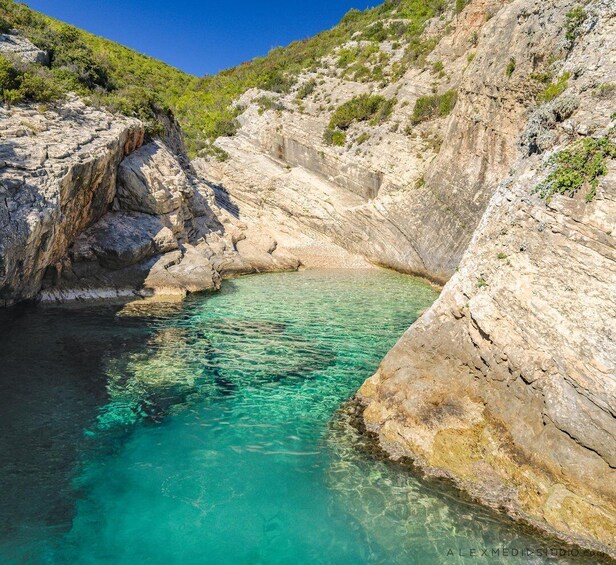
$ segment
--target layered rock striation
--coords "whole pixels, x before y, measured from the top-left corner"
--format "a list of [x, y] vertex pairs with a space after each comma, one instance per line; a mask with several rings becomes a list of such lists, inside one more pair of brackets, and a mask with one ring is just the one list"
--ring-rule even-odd
[[[394, 458], [409, 457], [429, 473], [449, 478], [478, 499], [570, 541], [616, 556], [616, 293], [616, 163], [607, 153], [595, 191], [589, 179], [575, 194], [555, 194], [545, 199], [537, 192], [557, 165], [549, 157], [567, 149], [573, 155], [591, 139], [615, 141], [616, 104], [610, 86], [616, 78], [616, 12], [612, 3], [598, 1], [587, 6], [579, 37], [564, 56], [559, 71], [570, 79], [560, 95], [530, 112], [527, 127], [520, 139], [520, 158], [494, 195], [459, 268], [435, 305], [408, 331], [358, 393], [367, 427]], [[547, 22], [544, 7], [517, 0], [495, 16], [494, 28], [510, 29], [512, 20]], [[566, 26], [567, 3], [553, 2], [560, 9], [553, 24]], [[564, 167], [575, 167], [574, 157], [566, 157]]]
[[[161, 141], [144, 142], [144, 128], [140, 121], [121, 117], [90, 107], [74, 97], [66, 102], [49, 108], [26, 106], [0, 109], [0, 184], [0, 297], [4, 306], [35, 298], [47, 301], [148, 297], [181, 298], [188, 293], [219, 289], [221, 277], [267, 270], [296, 269], [300, 262], [265, 236], [251, 232], [247, 226], [216, 205], [213, 190], [193, 174], [177, 135], [168, 137], [179, 154], [174, 153]], [[236, 246], [241, 241], [248, 259], [243, 259]]]
[[137, 120], [113, 117], [109, 113], [86, 107], [80, 100], [72, 99], [60, 108], [43, 112], [34, 107], [0, 108], [0, 301], [4, 306], [35, 297], [40, 290], [47, 268], [58, 263], [80, 233], [106, 213], [115, 195], [117, 170], [123, 158], [142, 144], [145, 130]]

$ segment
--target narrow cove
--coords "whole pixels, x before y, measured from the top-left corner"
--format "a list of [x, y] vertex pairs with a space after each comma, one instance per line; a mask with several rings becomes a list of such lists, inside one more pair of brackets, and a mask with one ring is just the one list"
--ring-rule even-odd
[[[26, 309], [4, 313], [1, 347], [0, 410], [6, 432], [0, 440], [0, 561], [4, 563], [101, 563], [463, 563], [460, 553], [475, 549], [539, 547], [541, 543], [485, 510], [434, 490], [402, 467], [371, 455], [368, 441], [351, 424], [344, 405], [406, 329], [438, 297], [432, 288], [417, 279], [377, 269], [361, 271], [309, 271], [248, 277], [226, 282], [219, 294], [194, 297], [182, 305], [156, 310], [119, 309], [114, 307]], [[508, 562], [507, 557], [478, 557], [474, 562]], [[530, 563], [549, 562], [547, 558], [534, 556]]]

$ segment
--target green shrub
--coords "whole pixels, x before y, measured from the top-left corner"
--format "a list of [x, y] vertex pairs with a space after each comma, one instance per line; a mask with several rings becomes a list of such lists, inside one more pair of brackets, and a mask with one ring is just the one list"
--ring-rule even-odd
[[20, 70], [7, 59], [0, 55], [0, 100], [9, 104], [14, 104], [26, 101], [37, 102], [49, 102], [59, 99], [66, 93], [62, 86], [47, 69], [33, 65], [25, 65]]
[[36, 74], [32, 72], [28, 72], [23, 75], [20, 87], [24, 100], [28, 100], [36, 102], [50, 102], [61, 98], [65, 93], [60, 84], [51, 77], [41, 74]]
[[357, 145], [361, 145], [366, 142], [370, 139], [370, 134], [369, 134], [366, 132], [365, 132], [360, 135], [359, 135], [355, 141], [355, 142]]
[[436, 74], [439, 73], [444, 70], [444, 65], [442, 61], [438, 61], [434, 63], [432, 67], [432, 71]]
[[562, 94], [568, 87], [568, 82], [571, 75], [568, 71], [563, 74], [555, 81], [548, 85], [537, 97], [537, 101], [541, 103], [545, 103], [551, 101]]
[[602, 83], [598, 88], [593, 91], [593, 95], [600, 98], [609, 98], [616, 94], [616, 83]]
[[566, 21], [565, 25], [566, 35], [566, 39], [571, 42], [575, 41], [579, 34], [579, 30], [588, 17], [583, 7], [578, 5], [566, 14]]
[[255, 101], [259, 108], [258, 112], [260, 115], [269, 110], [283, 110], [285, 107], [273, 98], [269, 96], [262, 96], [255, 100]]
[[547, 177], [534, 191], [549, 203], [554, 194], [559, 194], [574, 197], [582, 187], [587, 189], [586, 199], [589, 203], [594, 199], [600, 178], [608, 173], [607, 164], [607, 159], [616, 158], [616, 145], [607, 137], [600, 138], [588, 138], [576, 143], [571, 147], [555, 154], [550, 158], [549, 162], [554, 168]]
[[297, 96], [297, 100], [302, 100], [306, 98], [315, 91], [317, 84], [316, 79], [310, 79], [302, 84], [298, 91]]
[[360, 63], [359, 63], [350, 68], [353, 73], [353, 80], [357, 82], [362, 82], [370, 78], [371, 74], [370, 69], [366, 66]]
[[373, 120], [373, 124], [375, 125], [384, 121], [389, 117], [395, 104], [395, 100], [389, 100], [382, 96], [365, 94], [354, 98], [343, 104], [336, 109], [330, 120], [329, 125], [330, 129], [339, 129], [343, 130], [347, 129], [352, 123]]
[[290, 92], [296, 81], [295, 78], [288, 75], [282, 72], [275, 71], [265, 75], [261, 80], [258, 86], [262, 89], [277, 93], [285, 94]]
[[0, 18], [0, 34], [5, 34], [10, 32], [11, 30], [11, 26], [8, 21], [1, 17]]
[[506, 76], [511, 77], [515, 71], [517, 63], [515, 58], [510, 58], [506, 68]]
[[343, 147], [346, 143], [346, 134], [344, 131], [327, 128], [324, 133], [324, 139], [325, 143], [329, 145], [338, 146]]
[[468, 2], [468, 0], [456, 0], [455, 6], [455, 10], [456, 14], [457, 14], [461, 13], [466, 6]]
[[457, 90], [450, 90], [441, 95], [437, 94], [420, 97], [416, 102], [411, 121], [415, 125], [429, 120], [449, 115], [456, 105], [457, 99]]
[[199, 157], [211, 157], [215, 159], [220, 162], [224, 162], [228, 160], [230, 156], [227, 152], [210, 141], [199, 143], [198, 152]]
[[553, 76], [551, 72], [548, 71], [544, 72], [531, 73], [530, 78], [533, 80], [546, 84], [551, 83]]
[[4, 56], [0, 55], [0, 94], [6, 90], [13, 90], [19, 88], [19, 73], [9, 61]]

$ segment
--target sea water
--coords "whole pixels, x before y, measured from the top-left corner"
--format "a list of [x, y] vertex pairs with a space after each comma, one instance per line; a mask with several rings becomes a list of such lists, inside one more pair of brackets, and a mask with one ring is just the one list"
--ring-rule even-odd
[[[358, 431], [346, 403], [402, 334], [438, 296], [435, 290], [420, 280], [381, 270], [315, 271], [255, 276], [225, 282], [220, 293], [192, 297], [182, 305], [150, 307], [25, 308], [3, 314], [0, 344], [0, 563], [226, 564], [510, 563], [512, 553], [545, 548], [547, 542], [531, 537], [507, 521], [413, 475], [407, 467], [384, 460], [375, 450], [372, 441]], [[535, 555], [514, 560], [536, 563], [563, 561]]]

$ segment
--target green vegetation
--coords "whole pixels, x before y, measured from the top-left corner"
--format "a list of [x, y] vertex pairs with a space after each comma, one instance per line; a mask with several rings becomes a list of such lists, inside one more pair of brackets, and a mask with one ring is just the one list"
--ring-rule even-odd
[[0, 18], [0, 33], [4, 34], [9, 32], [11, 30], [11, 26], [8, 21], [1, 17]]
[[468, 3], [469, 0], [456, 0], [455, 7], [455, 11], [457, 14], [461, 13]]
[[317, 84], [316, 79], [310, 79], [302, 84], [298, 90], [296, 98], [299, 100], [303, 100], [313, 93], [315, 91]]
[[481, 277], [477, 279], [477, 287], [480, 288], [484, 288], [488, 286], [488, 284], [486, 280], [482, 277]]
[[414, 125], [433, 119], [449, 115], [454, 108], [457, 101], [457, 90], [450, 90], [441, 95], [437, 94], [429, 96], [424, 96], [419, 98], [416, 103], [411, 120]]
[[75, 92], [92, 103], [105, 105], [113, 109], [144, 120], [153, 134], [160, 129], [158, 118], [166, 109], [174, 107], [174, 103], [196, 79], [163, 63], [137, 53], [131, 50], [45, 16], [11, 0], [0, 0], [0, 21], [5, 22], [4, 27], [19, 29], [33, 43], [50, 54], [50, 63], [48, 67], [3, 62], [3, 82], [0, 86], [2, 101], [9, 103], [18, 103], [24, 101], [39, 101], [50, 102], [60, 98], [70, 91]]
[[355, 81], [362, 82], [366, 82], [370, 80], [376, 82], [383, 80], [385, 77], [383, 66], [388, 64], [391, 57], [388, 53], [381, 51], [379, 44], [374, 42], [367, 45], [359, 44], [353, 47], [348, 47], [340, 50], [337, 65], [340, 68], [344, 69], [343, 76], [347, 77], [351, 76]]
[[568, 82], [571, 76], [570, 72], [566, 72], [559, 77], [556, 81], [549, 84], [537, 97], [537, 102], [543, 103], [551, 101], [561, 95], [568, 87]]
[[[269, 96], [262, 96], [254, 100], [258, 106], [258, 112], [260, 115], [269, 110], [283, 110], [285, 107], [273, 98]], [[234, 135], [235, 131], [230, 134], [230, 135]]]
[[552, 73], [548, 71], [544, 72], [541, 72], [531, 73], [530, 77], [531, 79], [544, 84], [548, 84], [552, 82], [553, 77]]
[[616, 94], [616, 83], [603, 83], [597, 88], [593, 91], [593, 95], [600, 98], [609, 98]]
[[559, 194], [574, 197], [582, 187], [587, 189], [586, 199], [589, 203], [594, 199], [600, 178], [608, 173], [607, 159], [616, 158], [616, 144], [607, 137], [600, 138], [587, 138], [562, 151], [555, 154], [549, 159], [549, 164], [555, 167], [547, 177], [534, 191], [549, 203], [554, 194]]
[[360, 135], [359, 135], [355, 141], [356, 145], [361, 145], [368, 141], [370, 139], [370, 135], [366, 132], [365, 132]]
[[[271, 83], [263, 78], [270, 76], [295, 77], [303, 71], [317, 68], [324, 57], [329, 56], [342, 45], [350, 41], [357, 32], [364, 33], [374, 23], [386, 20], [396, 11], [395, 18], [408, 20], [404, 36], [395, 36], [399, 28], [393, 25], [385, 27], [389, 36], [407, 45], [405, 55], [393, 68], [393, 78], [404, 73], [409, 66], [422, 61], [438, 42], [435, 37], [425, 42], [421, 37], [426, 21], [443, 12], [447, 0], [389, 0], [379, 6], [365, 11], [351, 10], [338, 25], [309, 39], [294, 42], [287, 47], [274, 49], [265, 57], [259, 58], [214, 76], [204, 77], [190, 86], [174, 105], [174, 109], [188, 137], [190, 149], [197, 138], [214, 139], [217, 135], [219, 121], [230, 117], [232, 102], [251, 87], [268, 88]], [[364, 69], [354, 68], [352, 72], [360, 79], [366, 76]], [[375, 34], [378, 28], [367, 32]]]
[[582, 6], [578, 5], [566, 14], [566, 21], [565, 28], [567, 41], [574, 42], [577, 38], [581, 27], [586, 20], [588, 16]]
[[504, 260], [508, 258], [508, 257], [505, 253], [501, 252], [500, 251], [497, 255], [497, 258], [500, 260]]
[[511, 77], [515, 71], [517, 63], [515, 58], [510, 58], [506, 68], [506, 76]]
[[0, 54], [0, 99], [9, 104], [15, 104], [27, 100], [35, 102], [48, 102], [56, 99], [60, 97], [62, 93], [62, 88], [50, 73], [45, 69], [37, 69], [26, 66], [19, 68]]
[[329, 124], [329, 129], [336, 129], [345, 130], [349, 128], [352, 123], [357, 122], [370, 121], [371, 125], [376, 125], [385, 121], [389, 118], [396, 102], [394, 99], [387, 99], [382, 96], [365, 94], [354, 98], [348, 101], [337, 108], [331, 118]]
[[339, 146], [341, 147], [345, 145], [347, 136], [345, 132], [340, 130], [336, 130], [329, 128], [327, 128], [324, 133], [324, 141], [329, 145]]
[[[411, 65], [422, 64], [439, 39], [423, 40], [422, 33], [428, 19], [443, 13], [448, 0], [388, 0], [376, 7], [365, 11], [351, 10], [338, 25], [309, 39], [294, 42], [287, 47], [273, 49], [269, 54], [218, 74], [198, 79], [153, 59], [45, 16], [11, 0], [0, 0], [0, 22], [6, 22], [3, 26], [20, 29], [34, 44], [51, 53], [51, 64], [47, 70], [26, 71], [49, 85], [54, 96], [72, 90], [96, 104], [104, 105], [145, 120], [155, 133], [159, 111], [169, 108], [174, 112], [186, 134], [189, 153], [195, 155], [217, 137], [230, 134], [236, 129], [237, 108], [233, 103], [248, 89], [255, 87], [284, 94], [292, 89], [300, 73], [309, 69], [316, 70], [323, 58], [329, 56], [359, 33], [362, 39], [379, 42], [385, 38], [397, 41], [406, 48], [404, 56], [392, 66], [392, 79], [401, 76]], [[369, 76], [361, 67], [354, 68], [351, 74], [359, 79], [381, 77], [388, 79], [383, 69], [385, 61], [376, 59]], [[21, 84], [7, 91], [19, 91]]]
[[377, 125], [386, 121], [390, 116], [396, 103], [396, 99], [388, 99], [382, 96], [365, 94], [354, 98], [341, 105], [334, 112], [327, 127], [324, 138], [329, 144], [340, 145], [333, 140], [340, 140], [342, 136], [336, 134], [343, 133], [355, 122], [368, 122], [372, 125]]

